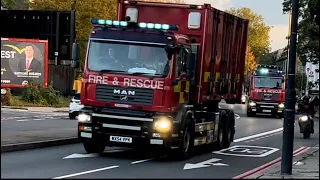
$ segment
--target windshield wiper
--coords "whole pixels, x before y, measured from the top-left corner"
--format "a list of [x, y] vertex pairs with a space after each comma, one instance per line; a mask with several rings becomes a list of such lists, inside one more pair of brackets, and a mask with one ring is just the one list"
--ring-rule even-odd
[[156, 75], [152, 73], [138, 72], [133, 72], [135, 73], [130, 73], [130, 75]]
[[103, 69], [99, 71], [99, 75], [102, 75], [102, 73], [106, 73], [110, 72], [115, 73], [123, 73], [126, 71], [113, 70], [107, 69]]

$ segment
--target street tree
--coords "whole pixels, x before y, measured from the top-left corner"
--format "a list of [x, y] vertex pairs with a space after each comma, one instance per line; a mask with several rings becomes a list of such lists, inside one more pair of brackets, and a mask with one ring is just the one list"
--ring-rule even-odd
[[[319, 0], [299, 0], [299, 19], [297, 35], [298, 36], [297, 43], [297, 54], [304, 66], [308, 61], [314, 64], [319, 64], [319, 14], [320, 10], [319, 5]], [[283, 5], [283, 13], [289, 13], [291, 9], [292, 5], [291, 0], [284, 0]], [[316, 72], [319, 72], [319, 69], [316, 69]]]
[[[307, 62], [319, 63], [319, 25], [317, 25], [315, 19], [314, 15], [312, 15], [312, 13], [317, 12], [319, 13], [320, 9], [319, 8], [319, 0], [299, 0], [299, 18], [301, 19], [298, 24], [298, 28], [297, 53], [304, 64]], [[291, 6], [291, 0], [284, 0], [283, 5], [283, 9], [284, 13], [286, 13], [290, 12]]]
[[252, 52], [250, 47], [248, 45], [246, 51], [245, 66], [245, 74], [249, 73], [247, 72], [251, 72], [255, 69], [256, 69], [257, 64], [254, 56]]
[[116, 0], [75, 0], [77, 1], [71, 0], [33, 0], [30, 5], [32, 9], [37, 10], [72, 10], [73, 5], [75, 5], [76, 19], [76, 38], [79, 42], [80, 50], [80, 67], [83, 67], [84, 63], [85, 55], [85, 51], [87, 44], [88, 35], [92, 26], [90, 22], [91, 18], [111, 19], [115, 19], [116, 15]]
[[226, 10], [229, 13], [249, 20], [248, 39], [248, 47], [250, 47], [251, 51], [253, 54], [257, 62], [260, 63], [260, 58], [270, 52], [270, 43], [269, 38], [270, 40], [269, 34], [271, 27], [265, 24], [264, 22], [264, 18], [260, 15], [256, 13], [254, 13], [251, 9], [244, 7], [238, 9], [234, 8], [233, 8]]
[[[80, 67], [83, 67], [85, 56], [85, 51], [87, 44], [88, 35], [92, 27], [90, 21], [92, 18], [107, 19], [116, 19], [116, 4], [117, 0], [33, 0], [30, 4], [31, 8], [35, 10], [71, 10], [74, 4], [75, 5], [76, 19], [76, 38], [79, 42], [80, 50]], [[180, 3], [183, 3], [183, 0], [146, 0], [149, 1]], [[142, 1], [147, 1], [145, 0], [139, 0]]]
[[18, 0], [20, 1], [14, 0], [1, 0], [1, 8], [5, 9], [6, 10], [24, 10], [28, 9], [29, 1], [30, 0]]

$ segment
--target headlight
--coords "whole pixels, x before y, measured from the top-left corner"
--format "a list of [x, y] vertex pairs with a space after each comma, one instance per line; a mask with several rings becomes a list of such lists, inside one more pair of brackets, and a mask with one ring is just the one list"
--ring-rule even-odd
[[78, 122], [91, 122], [91, 116], [86, 114], [79, 114], [78, 117]]
[[155, 129], [160, 132], [167, 132], [171, 129], [172, 123], [170, 119], [166, 117], [161, 117], [163, 118], [160, 118], [154, 122], [154, 129]]
[[246, 97], [244, 96], [242, 96], [241, 99], [243, 101], [245, 101]]
[[299, 120], [303, 121], [307, 121], [308, 120], [308, 116], [303, 116], [299, 118], [301, 119]]
[[284, 108], [284, 104], [282, 103], [277, 106], [280, 108]]
[[249, 106], [256, 106], [256, 103], [255, 102], [251, 102], [250, 101]]

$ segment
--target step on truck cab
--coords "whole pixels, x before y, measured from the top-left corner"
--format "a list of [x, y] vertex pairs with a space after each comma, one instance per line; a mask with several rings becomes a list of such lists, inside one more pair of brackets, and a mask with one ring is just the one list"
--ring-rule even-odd
[[[235, 129], [235, 118], [232, 110], [218, 108], [218, 104], [222, 98], [241, 99], [241, 87], [243, 80], [248, 21], [213, 8], [208, 3], [201, 6], [182, 4], [174, 4], [128, 1], [119, 0], [117, 6], [117, 21], [109, 20], [94, 19], [90, 22], [94, 25], [90, 33], [81, 89], [81, 102], [84, 106], [78, 118], [78, 135], [83, 144], [86, 151], [90, 153], [102, 153], [106, 146], [135, 147], [153, 147], [174, 150], [182, 159], [187, 158], [195, 146], [207, 144], [209, 148], [216, 149], [227, 148], [233, 140]], [[78, 59], [79, 45], [73, 44], [73, 67], [78, 67]]]
[[285, 91], [285, 75], [279, 67], [272, 65], [258, 65], [256, 70], [251, 73], [250, 80], [249, 99], [247, 105], [247, 116], [250, 117], [254, 116], [258, 113], [264, 113], [271, 114], [274, 116], [283, 117], [284, 113]]

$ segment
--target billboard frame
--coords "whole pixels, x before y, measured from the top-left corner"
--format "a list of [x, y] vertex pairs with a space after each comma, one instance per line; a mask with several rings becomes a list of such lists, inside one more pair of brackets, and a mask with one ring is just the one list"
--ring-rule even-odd
[[[48, 40], [31, 39], [15, 38], [2, 38], [1, 36], [1, 41], [10, 41], [21, 42], [38, 43], [44, 43], [44, 55], [43, 53], [44, 59], [44, 63], [43, 65], [44, 69], [43, 82], [43, 86], [45, 89], [48, 85]], [[1, 88], [22, 88], [26, 85], [10, 84], [2, 84], [1, 82]]]

